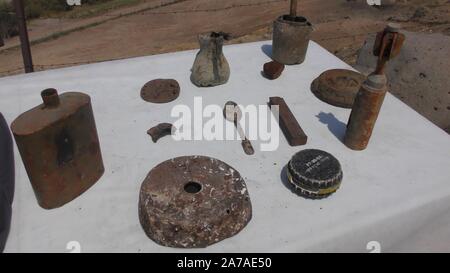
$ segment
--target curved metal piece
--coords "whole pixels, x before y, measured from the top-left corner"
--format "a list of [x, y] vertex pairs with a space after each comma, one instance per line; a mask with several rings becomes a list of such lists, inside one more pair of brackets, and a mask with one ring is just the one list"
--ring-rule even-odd
[[172, 133], [173, 125], [169, 123], [161, 123], [156, 126], [152, 128], [147, 131], [147, 134], [151, 136], [153, 142], [155, 143], [161, 138], [165, 136], [173, 134]]

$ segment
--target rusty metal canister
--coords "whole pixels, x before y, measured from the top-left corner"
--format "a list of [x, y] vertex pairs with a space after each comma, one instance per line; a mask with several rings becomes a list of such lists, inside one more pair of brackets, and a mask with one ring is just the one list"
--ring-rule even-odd
[[311, 33], [313, 29], [311, 23], [304, 17], [298, 16], [284, 15], [277, 18], [274, 23], [272, 57], [277, 62], [287, 65], [299, 64], [304, 62], [308, 47]]
[[92, 186], [104, 173], [104, 169], [99, 142], [92, 109], [90, 97], [85, 94], [77, 92], [69, 92], [59, 95], [55, 89], [45, 89], [41, 94], [44, 103], [35, 107], [16, 118], [11, 125], [11, 129], [28, 175], [40, 206], [46, 209], [50, 209], [60, 207], [76, 198]]
[[356, 96], [347, 126], [346, 134], [344, 140], [345, 145], [351, 149], [356, 150], [364, 150], [368, 144], [382, 105], [387, 91], [387, 81], [386, 76], [373, 74], [372, 73], [362, 85]]

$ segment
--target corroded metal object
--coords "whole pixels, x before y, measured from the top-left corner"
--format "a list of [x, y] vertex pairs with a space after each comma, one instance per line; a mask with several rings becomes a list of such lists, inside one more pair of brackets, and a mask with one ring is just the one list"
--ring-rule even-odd
[[311, 33], [313, 29], [311, 24], [305, 17], [288, 15], [282, 15], [274, 22], [273, 33], [273, 37], [272, 58], [276, 61], [283, 64], [288, 65], [300, 64], [304, 62], [308, 47]]
[[11, 128], [29, 178], [40, 206], [46, 209], [50, 209], [60, 207], [76, 198], [88, 189], [102, 176], [104, 169], [90, 98], [87, 94], [75, 92], [68, 92], [58, 96], [56, 89], [45, 89], [41, 94], [44, 103], [22, 114], [13, 121]]
[[200, 50], [197, 55], [192, 68], [191, 82], [200, 87], [209, 87], [224, 84], [227, 82], [230, 76], [230, 67], [223, 53], [223, 45], [224, 41], [229, 39], [229, 35], [222, 32], [213, 32], [199, 35]]
[[351, 70], [341, 69], [334, 69], [323, 72], [317, 79], [316, 77], [311, 86], [311, 90], [316, 97], [325, 102], [338, 107], [348, 108], [352, 108], [354, 100], [363, 82], [367, 78], [362, 74]]
[[153, 127], [147, 131], [147, 134], [151, 136], [153, 142], [155, 143], [161, 138], [165, 136], [170, 135], [172, 134], [173, 126], [172, 124], [168, 123], [161, 123], [154, 127]]
[[235, 235], [245, 227], [252, 217], [252, 209], [249, 194], [243, 179], [237, 171], [222, 161], [213, 158], [201, 156], [183, 156], [166, 161], [153, 168], [142, 183], [139, 199], [139, 214], [140, 222], [145, 232], [150, 239], [163, 246], [183, 248], [203, 248]]
[[405, 39], [404, 35], [399, 33], [398, 26], [390, 24], [382, 32], [378, 33], [374, 48], [374, 55], [378, 57], [377, 66], [375, 70], [362, 85], [355, 99], [351, 114], [347, 126], [346, 134], [344, 140], [345, 145], [351, 149], [356, 150], [363, 150], [367, 147], [387, 91], [387, 79], [384, 72], [386, 63], [398, 55]]
[[167, 103], [177, 99], [180, 93], [180, 87], [177, 81], [173, 79], [158, 79], [147, 82], [142, 88], [140, 94], [142, 99], [148, 102], [157, 103]]
[[289, 182], [297, 189], [299, 194], [309, 198], [318, 199], [327, 197], [338, 190], [341, 184], [343, 177], [343, 173], [339, 161], [332, 155], [324, 151], [313, 149], [308, 149], [296, 153], [289, 162], [287, 166], [287, 174]]
[[242, 139], [241, 144], [245, 153], [248, 155], [253, 155], [255, 151], [250, 141], [246, 136], [239, 122], [242, 117], [242, 113], [239, 106], [235, 102], [231, 101], [228, 101], [225, 105], [223, 110], [223, 114], [225, 119], [234, 123], [235, 127], [238, 132], [241, 139]]
[[284, 134], [288, 142], [291, 146], [295, 146], [306, 145], [308, 137], [304, 132], [283, 98], [279, 97], [270, 97], [268, 103], [269, 107], [278, 106], [279, 116], [279, 123], [280, 127]]
[[264, 76], [268, 79], [272, 80], [276, 79], [280, 77], [285, 68], [285, 66], [284, 65], [280, 63], [275, 61], [270, 61], [272, 62], [265, 63], [263, 67]]

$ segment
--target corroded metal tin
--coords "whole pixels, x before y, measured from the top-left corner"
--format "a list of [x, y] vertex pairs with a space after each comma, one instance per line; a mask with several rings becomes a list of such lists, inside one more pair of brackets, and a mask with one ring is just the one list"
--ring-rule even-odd
[[22, 114], [12, 122], [11, 128], [29, 178], [40, 206], [46, 209], [50, 209], [60, 207], [76, 198], [88, 189], [102, 176], [104, 169], [93, 113], [89, 96], [85, 94], [76, 92], [68, 92], [58, 96], [56, 89], [47, 89], [41, 92], [44, 103]]
[[287, 65], [300, 64], [304, 62], [310, 39], [310, 35], [313, 29], [311, 23], [305, 18], [300, 16], [282, 15], [274, 23], [272, 56], [275, 61]]
[[367, 78], [362, 74], [351, 70], [341, 69], [332, 69], [324, 72], [317, 78], [313, 82], [311, 85], [311, 90], [316, 97], [325, 102], [338, 107], [347, 108], [352, 108], [354, 100], [363, 82]]
[[157, 243], [164, 246], [183, 248], [199, 248], [208, 246], [235, 235], [245, 227], [252, 217], [252, 209], [249, 194], [244, 181], [239, 172], [220, 160], [202, 156], [183, 156], [166, 161], [153, 168], [142, 183], [139, 199], [139, 214], [140, 222], [147, 236]]

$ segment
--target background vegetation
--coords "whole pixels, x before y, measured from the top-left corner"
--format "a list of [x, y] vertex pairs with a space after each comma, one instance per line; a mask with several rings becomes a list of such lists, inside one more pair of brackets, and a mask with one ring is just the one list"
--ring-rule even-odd
[[[137, 0], [81, 0], [82, 6], [76, 8], [67, 4], [67, 0], [24, 0], [25, 8], [25, 12], [27, 19], [32, 19], [42, 17], [68, 17], [72, 18], [85, 17], [92, 15], [97, 14], [110, 9], [125, 5], [138, 2]], [[15, 17], [14, 9], [11, 0], [0, 0], [0, 35], [4, 38], [8, 38], [18, 34], [17, 25], [17, 21]]]

